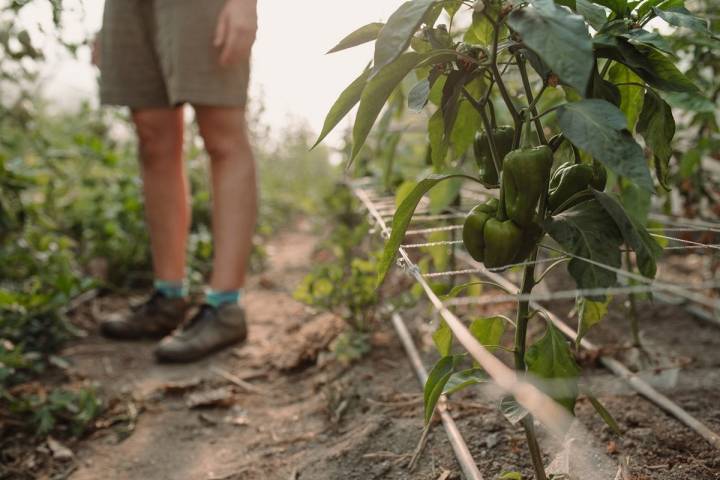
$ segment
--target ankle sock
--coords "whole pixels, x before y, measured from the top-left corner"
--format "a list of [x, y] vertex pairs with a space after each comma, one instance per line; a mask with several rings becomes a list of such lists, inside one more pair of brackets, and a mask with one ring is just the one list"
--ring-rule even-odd
[[181, 298], [187, 296], [188, 292], [187, 287], [184, 281], [177, 281], [155, 280], [154, 285], [155, 290], [159, 292], [164, 296], [168, 298]]
[[243, 289], [241, 289], [226, 291], [219, 291], [212, 289], [208, 289], [205, 295], [205, 303], [214, 307], [217, 308], [223, 305], [230, 304], [238, 304], [242, 296]]

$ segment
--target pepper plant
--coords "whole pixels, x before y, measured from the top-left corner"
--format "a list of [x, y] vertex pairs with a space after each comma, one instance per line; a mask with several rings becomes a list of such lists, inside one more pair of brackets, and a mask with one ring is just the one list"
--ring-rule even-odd
[[[658, 189], [668, 189], [668, 165], [676, 122], [665, 96], [672, 94], [701, 99], [700, 91], [677, 67], [678, 59], [667, 38], [647, 26], [653, 20], [688, 30], [710, 42], [718, 42], [705, 20], [692, 15], [681, 0], [543, 0], [509, 1], [410, 0], [402, 4], [385, 23], [366, 24], [343, 39], [331, 53], [375, 40], [374, 59], [342, 93], [329, 112], [318, 142], [357, 105], [350, 162], [357, 156], [385, 105], [406, 97], [408, 110], [428, 112], [427, 134], [432, 173], [415, 184], [398, 207], [379, 267], [378, 284], [385, 278], [421, 197], [443, 182], [472, 181], [484, 185], [493, 197], [470, 211], [463, 228], [463, 242], [471, 256], [489, 268], [502, 269], [517, 265], [524, 270], [520, 293], [529, 294], [550, 269], [565, 262], [578, 288], [578, 340], [607, 313], [609, 298], [602, 290], [617, 285], [623, 249], [634, 251], [634, 265], [648, 283], [654, 278], [661, 248], [647, 232], [643, 216], [624, 206], [623, 185], [648, 198]], [[508, 326], [515, 328], [513, 352], [516, 369], [554, 387], [545, 391], [572, 414], [579, 391], [578, 372], [571, 346], [549, 321], [544, 336], [528, 346], [527, 331], [529, 321], [542, 321], [526, 300], [520, 300], [514, 322], [502, 316], [477, 319], [468, 327], [478, 340], [492, 350]], [[481, 369], [458, 370], [461, 356], [451, 353], [452, 334], [443, 323], [434, 337], [442, 357], [431, 373], [425, 387], [426, 421], [430, 420], [438, 396], [483, 381]], [[537, 479], [547, 478], [530, 414], [523, 412], [513, 418], [522, 422]], [[539, 249], [547, 249], [561, 259], [541, 274], [536, 269]], [[503, 400], [503, 409], [517, 413], [521, 408], [511, 399]], [[470, 169], [461, 161], [471, 149], [477, 163]], [[611, 417], [594, 398], [590, 398], [603, 418], [612, 424]], [[549, 246], [548, 235], [559, 247]]]

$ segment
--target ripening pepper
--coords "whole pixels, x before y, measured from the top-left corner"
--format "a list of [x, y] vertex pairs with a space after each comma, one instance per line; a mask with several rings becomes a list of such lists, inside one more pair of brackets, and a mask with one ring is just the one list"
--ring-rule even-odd
[[[489, 143], [489, 139], [486, 131], [476, 133], [474, 145], [474, 153], [476, 162], [479, 169], [481, 178], [483, 182], [489, 185], [498, 185], [498, 173], [493, 160]], [[497, 149], [500, 162], [500, 168], [503, 168], [502, 163], [503, 159], [512, 149], [514, 133], [513, 127], [507, 126], [503, 126], [492, 129], [492, 135]]]
[[535, 147], [525, 147], [514, 150], [507, 154], [503, 163], [503, 183], [502, 188], [506, 214], [512, 220], [520, 227], [525, 227], [532, 223], [536, 215], [536, 208], [541, 197], [544, 194], [553, 161], [553, 154], [551, 148], [546, 145]]
[[[583, 164], [564, 163], [557, 168], [550, 181], [548, 204], [551, 210], [555, 210], [566, 202], [574, 195], [586, 189], [590, 186], [598, 190], [604, 190], [607, 178], [606, 172], [603, 166], [595, 161], [593, 165]], [[573, 205], [566, 205], [569, 207]]]
[[496, 268], [511, 264], [516, 260], [524, 243], [524, 232], [511, 220], [503, 220], [498, 217], [498, 199], [492, 199], [473, 208], [467, 217], [463, 227], [463, 241], [467, 250], [474, 259], [483, 263], [489, 268]]

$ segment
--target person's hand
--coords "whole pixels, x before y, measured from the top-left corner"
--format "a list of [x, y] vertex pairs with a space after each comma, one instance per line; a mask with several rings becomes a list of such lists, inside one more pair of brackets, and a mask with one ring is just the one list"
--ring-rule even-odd
[[233, 65], [249, 59], [252, 47], [256, 36], [257, 26], [257, 5], [256, 0], [228, 0], [219, 16], [215, 34], [214, 45], [220, 49], [219, 61], [221, 66]]
[[94, 66], [100, 67], [101, 56], [100, 49], [100, 35], [98, 32], [94, 38], [92, 42], [91, 49], [91, 61]]

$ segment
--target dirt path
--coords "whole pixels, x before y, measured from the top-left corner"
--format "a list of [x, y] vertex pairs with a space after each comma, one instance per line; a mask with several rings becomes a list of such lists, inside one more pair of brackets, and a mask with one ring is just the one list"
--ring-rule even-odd
[[[409, 473], [406, 467], [422, 431], [422, 394], [390, 325], [382, 323], [372, 336], [373, 353], [347, 368], [320, 350], [343, 326], [335, 316], [314, 312], [292, 298], [291, 291], [313, 263], [316, 236], [298, 228], [277, 237], [268, 247], [270, 268], [251, 283], [245, 300], [252, 323], [248, 343], [200, 363], [184, 366], [156, 365], [152, 359], [152, 343], [114, 343], [94, 335], [66, 349], [78, 375], [100, 383], [103, 398], [112, 399], [100, 429], [77, 445], [73, 445], [77, 467], [71, 479], [207, 480], [212, 479], [277, 480], [370, 480], [375, 479], [460, 480], [459, 469], [443, 430], [435, 426], [416, 471]], [[698, 436], [639, 397], [605, 371], [588, 368], [587, 375], [606, 384], [596, 392], [617, 419], [626, 436], [618, 438], [596, 417], [588, 400], [580, 400], [576, 414], [598, 440], [600, 455], [606, 452], [616, 462], [629, 458], [633, 480], [720, 480], [720, 456]], [[668, 393], [713, 428], [720, 429], [720, 411], [717, 406], [718, 387], [708, 388], [707, 375], [715, 374], [720, 356], [718, 330], [699, 323], [680, 309], [657, 304], [643, 311], [648, 332], [660, 344], [672, 343], [678, 354], [696, 357], [684, 373], [688, 381], [672, 387]], [[507, 423], [485, 391], [473, 388], [452, 398], [451, 410], [485, 478], [495, 480], [504, 472], [517, 471], [532, 479], [522, 430]], [[429, 334], [428, 309], [422, 306], [403, 313], [429, 366], [435, 358]], [[77, 314], [77, 322], [88, 326], [96, 315], [126, 307], [126, 299], [104, 298]], [[621, 338], [612, 333], [625, 322], [620, 309], [593, 335], [610, 346]], [[692, 338], [701, 338], [712, 355], [699, 356]], [[680, 325], [687, 334], [682, 342], [672, 337]], [[690, 382], [693, 373], [704, 376], [704, 381]], [[206, 408], [192, 408], [193, 403], [214, 403]]]
[[[117, 398], [110, 408], [117, 413], [110, 428], [100, 430], [76, 447], [77, 469], [70, 478], [76, 480], [121, 479], [338, 479], [407, 478], [400, 464], [406, 461], [422, 431], [420, 389], [405, 363], [400, 344], [387, 331], [374, 335], [374, 354], [350, 369], [321, 358], [319, 364], [304, 369], [304, 357], [313, 358], [317, 349], [342, 328], [342, 322], [330, 314], [317, 314], [293, 299], [290, 292], [309, 268], [316, 240], [310, 233], [289, 232], [269, 244], [270, 269], [251, 283], [245, 301], [251, 321], [249, 341], [244, 345], [197, 364], [182, 366], [156, 365], [152, 359], [152, 343], [115, 343], [93, 335], [66, 350], [78, 374], [99, 383], [105, 398]], [[412, 478], [437, 478], [444, 470], [457, 471], [443, 435], [439, 429], [438, 455], [428, 457]], [[124, 307], [122, 300], [107, 297], [92, 306], [95, 316]], [[218, 396], [217, 405], [204, 408], [189, 408], [189, 402], [210, 402], [212, 394]], [[226, 379], [237, 377], [247, 389]], [[296, 363], [295, 372], [283, 370]], [[133, 430], [122, 442], [125, 429]], [[131, 418], [139, 411], [135, 425]]]

